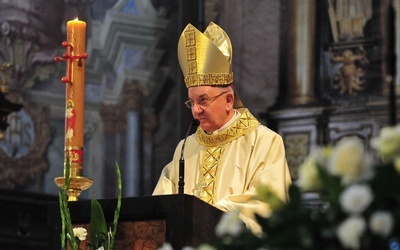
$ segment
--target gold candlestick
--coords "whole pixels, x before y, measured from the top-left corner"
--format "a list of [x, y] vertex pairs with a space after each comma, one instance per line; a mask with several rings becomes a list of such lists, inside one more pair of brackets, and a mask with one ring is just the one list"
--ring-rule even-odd
[[[80, 176], [73, 176], [71, 175], [70, 179], [70, 183], [69, 187], [67, 191], [68, 197], [68, 201], [78, 201], [81, 192], [87, 189], [93, 184], [93, 180]], [[65, 177], [56, 177], [54, 181], [58, 187], [65, 189]]]
[[77, 19], [67, 22], [67, 41], [62, 43], [62, 46], [66, 48], [66, 53], [61, 57], [57, 57], [53, 60], [57, 62], [62, 61], [67, 61], [66, 74], [61, 81], [66, 84], [66, 103], [65, 126], [65, 143], [64, 166], [64, 177], [59, 177], [55, 179], [55, 183], [60, 187], [65, 189], [65, 170], [67, 157], [69, 161], [70, 171], [70, 184], [67, 191], [69, 201], [76, 201], [82, 192], [91, 186], [93, 182], [91, 179], [82, 177], [83, 163], [84, 125], [84, 109], [85, 77], [85, 59], [89, 56], [85, 53], [86, 27], [86, 23]]

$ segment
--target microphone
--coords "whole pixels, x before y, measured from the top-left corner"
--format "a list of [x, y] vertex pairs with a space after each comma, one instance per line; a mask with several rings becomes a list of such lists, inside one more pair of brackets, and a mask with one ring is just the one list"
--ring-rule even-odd
[[179, 173], [178, 190], [178, 194], [183, 194], [184, 192], [184, 183], [185, 185], [184, 178], [184, 170], [185, 164], [184, 157], [183, 157], [186, 140], [192, 127], [197, 127], [200, 123], [198, 119], [195, 119], [191, 121], [182, 145], [181, 152], [181, 156], [179, 162]]

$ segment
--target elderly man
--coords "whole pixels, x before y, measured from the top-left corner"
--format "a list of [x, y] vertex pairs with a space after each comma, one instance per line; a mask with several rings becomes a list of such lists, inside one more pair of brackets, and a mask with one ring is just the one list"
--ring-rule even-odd
[[[216, 24], [211, 23], [203, 34], [190, 24], [183, 31], [178, 44], [178, 57], [188, 91], [188, 99], [185, 103], [191, 111], [194, 118], [199, 120], [199, 126], [196, 133], [187, 138], [184, 151], [185, 167], [185, 180], [184, 193], [194, 195], [206, 202], [224, 211], [239, 210], [241, 219], [255, 232], [261, 231], [255, 220], [254, 212], [267, 217], [270, 211], [268, 205], [254, 199], [257, 185], [268, 185], [283, 200], [287, 200], [287, 190], [291, 180], [285, 156], [284, 144], [282, 138], [276, 133], [264, 126], [245, 108], [232, 86], [233, 76], [231, 69], [232, 49], [230, 40], [226, 33]], [[163, 170], [153, 195], [170, 194], [178, 193], [179, 171], [179, 162], [183, 140], [177, 146], [173, 159]]]

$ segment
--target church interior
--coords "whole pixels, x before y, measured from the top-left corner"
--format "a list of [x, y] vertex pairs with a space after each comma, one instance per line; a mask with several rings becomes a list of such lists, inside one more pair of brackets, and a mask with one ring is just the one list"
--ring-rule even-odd
[[400, 0], [361, 0], [357, 15], [339, 4], [340, 0], [114, 0], [0, 0], [0, 205], [0, 249], [49, 249], [49, 208], [57, 208], [59, 185], [55, 180], [64, 176], [66, 136], [66, 95], [72, 94], [64, 77], [70, 77], [73, 59], [68, 59], [67, 22], [76, 18], [86, 22], [85, 54], [81, 57], [85, 64], [84, 80], [81, 86], [85, 94], [79, 105], [76, 100], [74, 104], [84, 115], [80, 156], [84, 166], [78, 174], [94, 182], [79, 195], [79, 200], [102, 199], [116, 199], [117, 195], [116, 163], [120, 168], [123, 186], [122, 198], [151, 196], [163, 168], [172, 158], [176, 145], [184, 138], [192, 118], [190, 111], [184, 105], [187, 95], [176, 53], [179, 36], [189, 22], [202, 31], [211, 22], [218, 23], [229, 35], [233, 48], [233, 68], [235, 89], [246, 107], [265, 125], [281, 135], [285, 144], [286, 157], [293, 182], [298, 179], [298, 168], [314, 148], [325, 145], [334, 145], [344, 137], [357, 136], [367, 148], [383, 127], [396, 125], [400, 114], [399, 107], [400, 80], [397, 76], [400, 66], [396, 56], [400, 51], [399, 27]]

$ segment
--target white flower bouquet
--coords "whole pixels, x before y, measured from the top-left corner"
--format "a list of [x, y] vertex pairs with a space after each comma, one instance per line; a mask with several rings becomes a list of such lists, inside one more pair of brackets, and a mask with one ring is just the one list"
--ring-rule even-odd
[[[366, 249], [400, 249], [400, 126], [382, 128], [380, 135], [372, 140], [371, 144], [374, 154], [365, 149], [362, 141], [356, 137], [344, 138], [333, 147], [329, 146], [319, 148], [310, 154], [299, 169], [299, 180], [289, 188], [290, 201], [286, 204], [282, 202], [265, 186], [258, 187], [258, 199], [269, 203], [273, 211], [272, 215], [266, 218], [256, 214], [257, 219], [263, 230], [262, 235], [254, 235], [242, 225], [242, 230], [237, 230], [239, 224], [235, 225], [232, 218], [224, 218], [217, 227], [219, 238], [218, 242], [206, 243], [197, 249], [207, 246], [207, 249]], [[304, 199], [305, 194], [310, 192], [318, 194], [318, 203], [309, 203]], [[231, 213], [227, 216], [237, 217], [237, 213]]]

